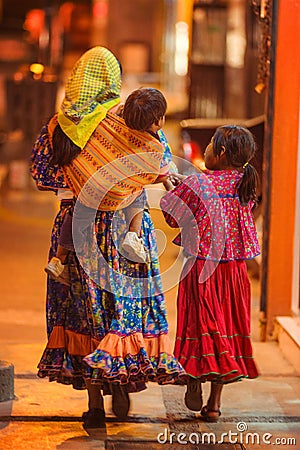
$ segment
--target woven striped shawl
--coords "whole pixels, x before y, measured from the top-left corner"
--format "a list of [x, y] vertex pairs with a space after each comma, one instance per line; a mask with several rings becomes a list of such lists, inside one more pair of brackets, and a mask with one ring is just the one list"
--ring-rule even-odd
[[107, 113], [106, 117], [100, 122], [84, 148], [71, 164], [63, 168], [67, 183], [81, 203], [91, 208], [102, 210], [116, 210], [130, 205], [139, 194], [144, 186], [154, 182], [162, 170], [166, 173], [166, 167], [160, 170], [164, 150], [163, 145], [148, 133], [129, 129], [125, 124], [123, 119], [115, 115]]

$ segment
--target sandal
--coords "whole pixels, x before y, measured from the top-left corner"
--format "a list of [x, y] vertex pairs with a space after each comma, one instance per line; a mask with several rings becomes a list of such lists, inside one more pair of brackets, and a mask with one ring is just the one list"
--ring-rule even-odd
[[200, 380], [196, 378], [189, 377], [186, 391], [184, 401], [185, 399], [185, 404], [187, 408], [193, 411], [200, 411], [202, 407], [203, 402], [202, 399], [202, 389]]
[[208, 408], [208, 407], [206, 404], [201, 410], [200, 415], [201, 413], [202, 418], [207, 422], [218, 422], [219, 418], [221, 415], [221, 411], [218, 409], [216, 410]]
[[83, 427], [85, 430], [95, 428], [104, 428], [106, 427], [105, 422], [105, 413], [103, 409], [99, 408], [93, 408], [88, 411], [83, 413], [82, 415], [83, 421]]
[[116, 417], [123, 420], [128, 416], [128, 414], [130, 407], [130, 402], [129, 395], [119, 383], [115, 384], [111, 384], [112, 399], [112, 410]]

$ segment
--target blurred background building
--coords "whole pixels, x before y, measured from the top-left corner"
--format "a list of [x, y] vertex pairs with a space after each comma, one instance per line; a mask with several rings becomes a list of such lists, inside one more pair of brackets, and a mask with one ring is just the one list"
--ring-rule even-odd
[[[96, 45], [104, 45], [117, 55], [123, 66], [125, 87], [129, 90], [139, 84], [159, 85], [169, 97], [169, 110], [183, 118], [219, 118], [224, 117], [247, 118], [261, 115], [264, 111], [264, 95], [257, 94], [254, 89], [257, 83], [257, 63], [260, 56], [262, 32], [254, 2], [243, 0], [133, 0], [129, 1], [115, 0], [86, 0], [72, 2], [60, 0], [26, 0], [21, 3], [16, 0], [1, 0], [0, 60], [3, 86], [3, 76], [14, 76], [19, 78], [26, 73], [30, 74], [30, 63], [41, 63], [45, 68], [43, 74], [34, 74], [35, 79], [50, 81], [56, 76], [59, 83], [64, 83], [69, 70], [80, 54], [90, 47]], [[0, 112], [3, 117], [4, 104], [2, 99]]]
[[299, 127], [300, 48], [300, 4], [291, 0], [85, 0], [80, 1], [46, 0], [0, 0], [0, 165], [9, 161], [27, 161], [34, 140], [41, 126], [57, 108], [61, 100], [65, 81], [74, 63], [83, 52], [95, 45], [105, 45], [120, 59], [123, 69], [123, 97], [139, 86], [153, 86], [162, 90], [168, 101], [168, 118], [178, 125], [178, 146], [174, 152], [202, 168], [203, 152], [216, 126], [231, 122], [243, 124], [251, 129], [257, 139], [258, 151], [254, 162], [261, 177], [261, 204], [256, 216], [262, 230], [263, 254], [257, 268], [261, 281], [261, 298], [260, 313], [261, 339], [277, 339], [292, 361], [297, 350], [299, 367], [300, 327], [299, 283], [300, 251], [300, 172]]

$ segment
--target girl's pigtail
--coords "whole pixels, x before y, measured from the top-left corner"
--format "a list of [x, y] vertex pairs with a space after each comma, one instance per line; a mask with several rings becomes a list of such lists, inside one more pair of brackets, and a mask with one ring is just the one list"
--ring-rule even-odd
[[55, 128], [53, 133], [52, 140], [53, 154], [51, 162], [52, 164], [56, 164], [61, 167], [70, 164], [81, 151], [80, 147], [73, 143], [73, 141], [64, 133], [59, 124]]
[[248, 204], [251, 200], [257, 203], [257, 190], [259, 182], [259, 177], [257, 171], [254, 166], [248, 163], [244, 164], [244, 174], [240, 182], [237, 187], [237, 191], [239, 196], [240, 203], [244, 206]]

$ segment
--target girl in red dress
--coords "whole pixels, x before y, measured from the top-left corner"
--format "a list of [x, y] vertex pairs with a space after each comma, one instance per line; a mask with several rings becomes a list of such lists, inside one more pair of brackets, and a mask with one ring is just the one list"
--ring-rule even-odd
[[[203, 173], [190, 175], [161, 199], [161, 206], [167, 223], [172, 227], [181, 227], [181, 234], [175, 238], [174, 243], [183, 246], [187, 260], [184, 266], [178, 290], [178, 308], [176, 340], [174, 353], [189, 375], [189, 381], [185, 397], [185, 404], [190, 410], [199, 411], [206, 421], [217, 421], [220, 415], [221, 394], [224, 384], [237, 381], [243, 378], [254, 378], [259, 375], [253, 358], [250, 337], [250, 284], [247, 273], [245, 261], [258, 255], [260, 251], [252, 211], [256, 201], [256, 192], [258, 177], [256, 170], [249, 162], [255, 153], [255, 141], [249, 130], [238, 126], [222, 126], [217, 129], [205, 152], [205, 161], [206, 169]], [[201, 383], [211, 381], [211, 391], [206, 405], [202, 408], [202, 396]]]

